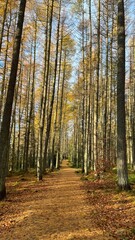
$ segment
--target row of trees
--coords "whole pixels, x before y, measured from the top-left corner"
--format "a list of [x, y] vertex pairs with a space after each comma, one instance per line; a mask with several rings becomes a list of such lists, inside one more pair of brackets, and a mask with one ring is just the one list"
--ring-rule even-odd
[[[93, 6], [93, 1], [78, 1], [78, 7], [76, 11], [76, 15], [78, 19], [78, 34], [80, 50], [80, 55], [79, 66], [76, 72], [78, 78], [73, 88], [75, 94], [73, 102], [73, 132], [71, 143], [71, 157], [75, 166], [81, 166], [83, 171], [87, 176], [89, 169], [96, 171], [98, 178], [102, 172], [112, 168], [117, 162], [118, 180], [119, 189], [129, 189], [127, 169], [127, 162], [135, 170], [135, 161], [134, 154], [135, 150], [134, 139], [134, 117], [135, 119], [134, 106], [135, 93], [134, 76], [135, 61], [134, 54], [135, 50], [134, 41], [133, 16], [131, 12], [131, 19], [129, 19], [129, 9], [134, 10], [129, 1], [124, 5], [124, 1], [107, 0], [97, 1], [95, 6]], [[127, 35], [126, 48], [125, 43], [125, 35]], [[126, 77], [124, 72], [127, 72]]]
[[[26, 171], [31, 167], [37, 168], [37, 179], [42, 180], [42, 175], [46, 168], [53, 170], [54, 167], [59, 168], [62, 154], [67, 151], [67, 120], [66, 113], [68, 110], [67, 104], [69, 91], [68, 82], [70, 78], [72, 69], [71, 63], [71, 59], [74, 52], [74, 42], [68, 29], [66, 14], [63, 9], [65, 8], [65, 3], [61, 1], [48, 0], [44, 1], [31, 1], [27, 2], [23, 0], [14, 2], [9, 0], [2, 2], [1, 23], [2, 23], [1, 40], [1, 71], [0, 82], [1, 86], [0, 105], [0, 116], [1, 120], [0, 127], [1, 128], [0, 141], [0, 199], [4, 198], [6, 194], [5, 183], [5, 178], [9, 169], [11, 171], [21, 170]], [[22, 25], [23, 27], [23, 35], [22, 32]]]
[[[43, 172], [48, 168], [52, 169], [60, 167], [60, 161], [70, 153], [74, 166], [81, 166], [84, 173], [88, 174], [89, 169], [95, 170], [99, 178], [101, 172], [109, 169], [117, 163], [118, 173], [118, 184], [121, 189], [129, 189], [127, 170], [127, 160], [134, 167], [134, 155], [135, 151], [134, 144], [135, 139], [134, 132], [134, 101], [135, 96], [134, 73], [134, 58], [135, 54], [134, 41], [134, 36], [130, 36], [128, 52], [130, 61], [127, 66], [130, 70], [127, 78], [125, 91], [125, 24], [124, 1], [108, 0], [87, 1], [83, 0], [72, 1], [56, 0], [33, 1], [19, 0], [15, 1], [9, 0], [0, 2], [0, 24], [1, 28], [0, 41], [0, 200], [6, 196], [5, 181], [8, 171], [26, 171], [31, 167], [37, 169], [37, 179], [41, 181]], [[126, 110], [125, 107], [125, 92], [126, 96]], [[125, 126], [127, 121], [127, 135]], [[72, 87], [70, 79], [74, 82]], [[77, 61], [74, 60], [77, 55]]]

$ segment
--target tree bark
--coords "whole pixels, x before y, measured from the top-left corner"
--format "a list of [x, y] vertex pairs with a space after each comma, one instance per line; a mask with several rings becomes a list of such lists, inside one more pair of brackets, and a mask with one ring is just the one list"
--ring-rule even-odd
[[118, 3], [118, 54], [118, 60], [117, 81], [117, 164], [118, 182], [118, 186], [120, 190], [129, 190], [130, 186], [128, 180], [127, 158], [126, 155], [126, 131], [125, 110], [125, 25], [124, 6], [124, 2], [123, 0], [119, 0]]
[[19, 13], [16, 31], [14, 43], [12, 60], [10, 77], [9, 82], [7, 95], [2, 122], [1, 130], [0, 135], [0, 199], [4, 199], [2, 198], [6, 197], [6, 191], [5, 182], [7, 166], [7, 156], [6, 156], [9, 138], [10, 127], [12, 108], [14, 96], [14, 92], [16, 83], [17, 72], [19, 59], [20, 48], [22, 32], [23, 26], [24, 16], [26, 4], [26, 0], [21, 0], [20, 2]]

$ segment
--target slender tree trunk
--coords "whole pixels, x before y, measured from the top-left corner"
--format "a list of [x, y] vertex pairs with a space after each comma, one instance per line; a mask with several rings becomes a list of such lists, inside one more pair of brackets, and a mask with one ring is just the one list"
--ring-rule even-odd
[[100, 38], [100, 6], [101, 8], [100, 0], [98, 0], [98, 18], [97, 35], [97, 58], [96, 75], [96, 79], [95, 92], [96, 96], [94, 96], [94, 114], [93, 118], [94, 124], [94, 132], [93, 130], [94, 136], [93, 135], [94, 141], [93, 139], [94, 147], [94, 152], [93, 150], [94, 156], [94, 169], [97, 170], [98, 166], [98, 159], [99, 155], [98, 153], [99, 149], [98, 140], [98, 133], [99, 111], [99, 86], [100, 70]]
[[[109, 143], [108, 147], [109, 155], [109, 159], [112, 160], [112, 140], [113, 139], [112, 134], [112, 113], [113, 103], [112, 105], [113, 97], [112, 99], [113, 95], [113, 91], [112, 87], [113, 79], [113, 49], [114, 33], [114, 0], [112, 3], [111, 13], [112, 11], [112, 19], [111, 34], [110, 50], [110, 98], [109, 105], [110, 103], [109, 107], [110, 111], [109, 112], [109, 130], [108, 134], [109, 138]], [[111, 164], [113, 164], [113, 163], [111, 160]]]
[[135, 170], [135, 80], [134, 82], [135, 76], [135, 36], [133, 36], [133, 45], [132, 50], [133, 48], [132, 57], [133, 64], [132, 68], [132, 72], [131, 76], [132, 74], [133, 88], [133, 100], [132, 115], [133, 115], [132, 122], [132, 158], [133, 160], [132, 165], [132, 169]]
[[9, 34], [11, 23], [11, 19], [10, 17], [10, 22], [8, 26], [7, 33], [7, 37], [6, 42], [7, 40], [6, 47], [5, 55], [4, 64], [4, 68], [2, 82], [1, 92], [0, 99], [0, 128], [1, 126], [1, 121], [3, 110], [4, 95], [6, 84], [6, 79], [7, 63], [8, 56], [9, 42]]
[[18, 120], [18, 136], [17, 151], [17, 159], [16, 170], [20, 169], [21, 164], [20, 163], [20, 150], [21, 136], [21, 110], [22, 96], [21, 97], [22, 91], [22, 63], [21, 66], [21, 71], [20, 75], [21, 73], [20, 80], [20, 84], [19, 99], [19, 105]]
[[[45, 118], [47, 110], [46, 111], [47, 105], [47, 98], [49, 86], [49, 82], [50, 64], [50, 58], [51, 44], [52, 28], [53, 16], [54, 0], [52, 0], [51, 3], [51, 10], [49, 22], [49, 30], [48, 28], [49, 6], [50, 8], [49, 2], [48, 0], [47, 15], [47, 22], [46, 31], [45, 50], [45, 65], [44, 72], [43, 91], [43, 96], [41, 100], [40, 120], [39, 138], [38, 143], [38, 152], [37, 169], [37, 180], [42, 180], [42, 173], [46, 166], [46, 159], [43, 160], [43, 134], [44, 130]], [[46, 149], [46, 153], [47, 155], [47, 151]]]
[[[48, 74], [47, 74], [49, 66], [48, 67], [49, 62], [50, 52], [51, 41], [52, 25], [52, 11], [51, 13], [50, 20], [50, 24], [51, 24], [50, 28], [48, 30], [49, 13], [49, 2], [48, 0], [48, 5], [46, 11], [47, 19], [45, 33], [44, 53], [44, 68], [43, 79], [42, 90], [40, 108], [40, 120], [38, 138], [38, 142], [37, 161], [37, 180], [42, 180], [43, 162], [43, 137], [45, 121], [46, 111], [47, 94], [48, 90]], [[48, 31], [49, 30], [49, 42], [48, 39]]]
[[57, 161], [57, 166], [55, 167], [60, 168], [61, 149], [61, 145], [62, 129], [62, 121], [63, 107], [63, 103], [64, 89], [65, 77], [65, 73], [66, 69], [65, 71], [66, 63], [66, 53], [65, 51], [64, 58], [64, 63], [63, 70], [62, 85], [62, 90], [61, 94], [60, 107], [59, 122], [59, 131], [58, 142], [58, 146]]
[[[86, 141], [85, 136], [85, 121], [86, 123], [85, 114], [85, 97], [86, 99], [85, 92], [85, 81], [86, 83], [85, 74], [85, 52], [84, 47], [85, 49], [84, 42], [85, 42], [84, 37], [85, 37], [84, 32], [85, 31], [84, 28], [84, 0], [83, 1], [82, 18], [82, 66], [83, 64], [82, 69], [83, 84], [82, 87], [82, 172], [83, 174], [84, 170], [86, 170], [84, 167], [85, 164], [87, 160], [86, 161], [85, 148]], [[84, 162], [85, 159], [85, 163]]]
[[[55, 155], [55, 144], [56, 130], [56, 126], [58, 118], [58, 103], [59, 95], [60, 79], [61, 64], [62, 50], [62, 44], [63, 36], [60, 37], [62, 37], [61, 41], [60, 50], [60, 57], [59, 66], [58, 79], [57, 94], [56, 110], [56, 113], [54, 127], [54, 132], [53, 137], [52, 150], [51, 165], [50, 167], [53, 171], [54, 165], [54, 160], [56, 156]], [[60, 28], [61, 12], [61, 0], [60, 0], [59, 5], [59, 14], [58, 18], [57, 33], [57, 50], [58, 52], [59, 42]], [[62, 29], [62, 35], [63, 33], [63, 27]]]
[[[35, 94], [35, 74], [36, 58], [36, 46], [37, 30], [37, 23], [35, 19], [35, 25], [34, 42], [34, 50], [32, 46], [31, 47], [31, 55], [30, 66], [32, 63], [32, 51], [34, 51], [33, 56], [34, 54], [33, 59], [33, 69], [31, 88], [30, 104], [30, 108], [29, 115], [26, 120], [28, 123], [27, 137], [27, 141], [26, 146], [27, 144], [26, 151], [26, 158], [25, 160], [26, 166], [28, 165], [29, 154], [30, 142], [31, 124], [33, 129], [34, 127], [34, 105], [35, 99], [34, 101], [35, 97], [34, 98]], [[31, 66], [30, 69], [30, 75], [29, 77], [31, 78]], [[30, 167], [30, 163], [29, 161], [29, 165]], [[29, 91], [28, 94], [30, 94]], [[29, 106], [29, 101], [28, 104]], [[27, 171], [27, 167], [26, 167], [26, 168]], [[29, 80], [31, 81], [31, 79]]]
[[28, 161], [28, 157], [29, 143], [30, 127], [30, 116], [29, 118], [30, 112], [29, 114], [30, 110], [30, 102], [31, 98], [30, 100], [31, 84], [31, 76], [32, 60], [32, 43], [31, 45], [31, 51], [30, 60], [29, 69], [27, 75], [28, 73], [28, 81], [26, 95], [27, 102], [25, 112], [25, 130], [24, 147], [23, 164], [23, 170], [26, 172], [28, 169], [28, 165], [29, 165]]
[[52, 115], [54, 102], [55, 92], [56, 80], [57, 74], [58, 60], [58, 56], [59, 40], [60, 40], [59, 37], [59, 32], [60, 22], [58, 22], [57, 32], [57, 36], [56, 51], [55, 64], [54, 75], [54, 79], [52, 93], [50, 104], [49, 115], [48, 114], [47, 125], [46, 133], [45, 142], [44, 157], [44, 161], [46, 161], [47, 155], [47, 151], [49, 139], [51, 126]]
[[104, 129], [103, 133], [104, 131], [103, 142], [104, 143], [103, 150], [103, 161], [109, 160], [107, 158], [107, 126], [108, 120], [107, 122], [108, 110], [107, 112], [108, 108], [108, 79], [109, 81], [108, 74], [109, 74], [108, 69], [108, 49], [109, 51], [108, 42], [108, 33], [109, 35], [108, 28], [108, 0], [107, 1], [106, 3], [107, 7], [106, 5], [107, 10], [106, 23], [106, 73], [105, 80], [106, 78], [105, 85], [105, 104], [104, 119]]
[[89, 104], [88, 109], [88, 141], [89, 147], [88, 145], [89, 150], [89, 154], [88, 152], [89, 157], [90, 167], [92, 166], [92, 159], [93, 161], [92, 152], [93, 148], [92, 143], [92, 123], [91, 119], [92, 115], [92, 97], [93, 93], [92, 88], [92, 13], [91, 15], [92, 11], [92, 4], [91, 0], [89, 0], [89, 35], [90, 41], [89, 58], [89, 86], [87, 87], [89, 87], [88, 91], [89, 89], [88, 98], [89, 98], [88, 103]]
[[[12, 158], [11, 167], [12, 165], [11, 169], [14, 171], [16, 168], [16, 109], [17, 105], [18, 93], [20, 81], [21, 69], [21, 67], [18, 75], [18, 80], [16, 84], [15, 92], [14, 97], [14, 101], [12, 115], [11, 126], [10, 130], [10, 134], [9, 139], [11, 138], [14, 140], [12, 140], [13, 142], [11, 147], [12, 151]], [[9, 147], [10, 149], [10, 146]]]

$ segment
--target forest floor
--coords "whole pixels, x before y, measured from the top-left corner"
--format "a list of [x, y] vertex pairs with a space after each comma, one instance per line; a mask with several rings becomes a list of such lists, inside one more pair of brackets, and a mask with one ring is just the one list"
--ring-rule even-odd
[[80, 173], [75, 172], [75, 168], [70, 168], [67, 161], [63, 161], [61, 170], [45, 175], [45, 176], [42, 182], [36, 182], [36, 178], [33, 174], [8, 177], [7, 182], [7, 197], [5, 201], [0, 202], [0, 240], [75, 240], [114, 240], [135, 240], [135, 196], [134, 191], [127, 193], [126, 192], [122, 193], [117, 192], [115, 184], [111, 177], [106, 177], [101, 180], [88, 179], [84, 177], [81, 179]]

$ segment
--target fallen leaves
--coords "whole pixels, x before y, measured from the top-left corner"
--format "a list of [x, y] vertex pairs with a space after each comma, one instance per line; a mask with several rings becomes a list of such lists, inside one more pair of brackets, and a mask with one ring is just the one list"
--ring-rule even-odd
[[[135, 206], [134, 191], [127, 193], [126, 192], [122, 193], [117, 192], [115, 182], [111, 176], [105, 178], [100, 180], [94, 180], [91, 178], [86, 181], [80, 181], [80, 176], [76, 176], [79, 174], [73, 174], [74, 169], [71, 170], [71, 177], [70, 174], [70, 168], [68, 173], [63, 169], [57, 174], [48, 174], [42, 182], [36, 182], [36, 178], [34, 175], [24, 176], [13, 176], [7, 179], [7, 184], [8, 194], [6, 200], [0, 203], [0, 233], [2, 233], [3, 239], [6, 240], [6, 232], [10, 232], [11, 239], [15, 239], [14, 234], [21, 234], [23, 240], [27, 238], [25, 232], [26, 228], [31, 235], [31, 239], [60, 239], [64, 240], [69, 239], [78, 239], [82, 235], [81, 239], [96, 240], [110, 239], [123, 240], [135, 240]], [[42, 237], [40, 238], [36, 238], [38, 231]], [[30, 230], [35, 228], [36, 225], [37, 231]], [[87, 231], [86, 223], [89, 227]], [[64, 238], [66, 233], [68, 237]], [[68, 177], [64, 175], [69, 174]]]
[[107, 178], [104, 180], [100, 181], [88, 181], [83, 182], [84, 186], [87, 191], [87, 197], [90, 204], [92, 205], [93, 209], [90, 213], [90, 217], [92, 218], [95, 225], [96, 225], [106, 232], [108, 232], [110, 236], [114, 237], [114, 239], [123, 240], [134, 240], [135, 238], [135, 232], [131, 229], [135, 229], [135, 207], [134, 196], [131, 196], [131, 194], [127, 192], [121, 193], [116, 192], [116, 187], [115, 183], [114, 178]]

